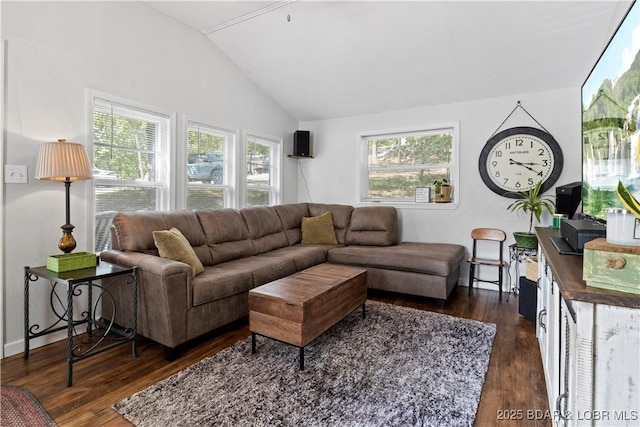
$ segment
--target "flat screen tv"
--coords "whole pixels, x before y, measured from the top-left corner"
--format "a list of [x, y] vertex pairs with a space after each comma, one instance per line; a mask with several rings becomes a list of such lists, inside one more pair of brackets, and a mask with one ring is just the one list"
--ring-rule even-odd
[[638, 122], [640, 109], [640, 4], [634, 2], [587, 78], [582, 87], [582, 149], [583, 159], [582, 212], [585, 217], [606, 221], [607, 208], [623, 207], [616, 194], [616, 187], [620, 179], [636, 198], [640, 198], [640, 126]]

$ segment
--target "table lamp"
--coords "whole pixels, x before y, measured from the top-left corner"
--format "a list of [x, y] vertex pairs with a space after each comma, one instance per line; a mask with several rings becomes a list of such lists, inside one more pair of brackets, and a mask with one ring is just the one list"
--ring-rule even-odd
[[61, 227], [63, 234], [58, 244], [59, 249], [66, 253], [70, 253], [76, 246], [76, 242], [72, 234], [74, 227], [70, 222], [70, 184], [74, 181], [92, 179], [92, 169], [87, 154], [83, 145], [76, 143], [68, 142], [64, 139], [60, 139], [56, 142], [42, 144], [40, 145], [35, 178], [41, 180], [61, 181], [65, 183], [66, 195], [66, 223]]

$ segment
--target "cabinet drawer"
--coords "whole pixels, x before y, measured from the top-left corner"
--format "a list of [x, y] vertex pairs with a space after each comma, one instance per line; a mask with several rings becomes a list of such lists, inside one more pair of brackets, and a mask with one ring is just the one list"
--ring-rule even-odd
[[640, 294], [640, 249], [633, 247], [607, 244], [605, 239], [598, 239], [605, 242], [596, 242], [592, 245], [586, 244], [585, 247], [583, 261], [583, 278], [588, 286], [603, 288], [631, 293]]

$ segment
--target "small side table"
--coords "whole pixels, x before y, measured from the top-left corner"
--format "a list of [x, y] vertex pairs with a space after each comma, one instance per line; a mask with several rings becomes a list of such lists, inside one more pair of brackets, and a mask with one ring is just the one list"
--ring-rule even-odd
[[[509, 263], [508, 267], [509, 279], [509, 283], [510, 291], [507, 296], [507, 302], [512, 291], [516, 295], [518, 295], [519, 289], [518, 285], [519, 283], [519, 269], [520, 263], [530, 256], [537, 256], [537, 248], [524, 248], [516, 246], [516, 244], [509, 245]], [[511, 274], [510, 276], [511, 263], [515, 261], [515, 280], [512, 281]]]
[[[133, 355], [137, 357], [135, 340], [137, 329], [137, 267], [125, 267], [101, 261], [96, 267], [59, 273], [49, 270], [45, 266], [37, 267], [24, 267], [24, 339], [25, 343], [24, 358], [27, 359], [29, 355], [29, 343], [31, 339], [66, 329], [67, 333], [67, 386], [72, 387], [73, 363], [104, 351], [116, 346], [131, 342]], [[128, 276], [127, 283], [131, 285], [134, 324], [132, 328], [123, 329], [114, 323], [114, 319], [96, 318], [96, 309], [99, 304], [111, 303], [116, 311], [115, 301], [109, 289], [96, 281], [115, 276]], [[40, 278], [49, 280], [51, 288], [50, 301], [51, 309], [57, 319], [50, 325], [44, 328], [37, 324], [29, 325], [29, 287]], [[74, 300], [84, 296], [87, 300], [87, 310], [74, 317]], [[78, 326], [86, 324], [86, 334], [75, 330]]]

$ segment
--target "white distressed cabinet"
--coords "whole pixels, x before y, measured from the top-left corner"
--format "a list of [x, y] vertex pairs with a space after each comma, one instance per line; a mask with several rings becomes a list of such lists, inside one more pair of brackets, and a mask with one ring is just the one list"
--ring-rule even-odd
[[582, 257], [573, 255], [560, 255], [550, 241], [550, 237], [557, 234], [556, 229], [538, 228], [539, 245], [537, 321], [537, 336], [540, 346], [549, 402], [549, 416], [557, 426], [640, 426], [640, 295], [589, 287], [582, 281]]

